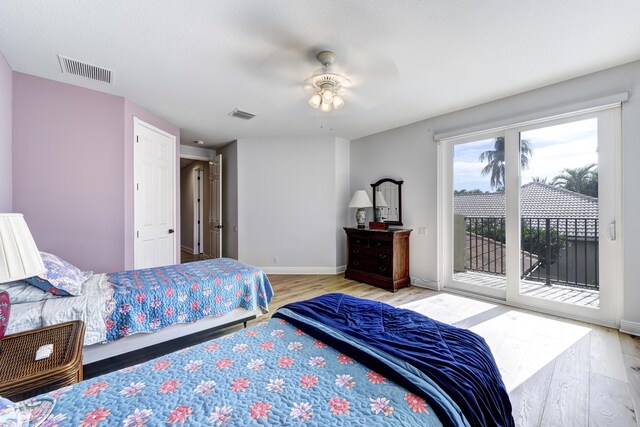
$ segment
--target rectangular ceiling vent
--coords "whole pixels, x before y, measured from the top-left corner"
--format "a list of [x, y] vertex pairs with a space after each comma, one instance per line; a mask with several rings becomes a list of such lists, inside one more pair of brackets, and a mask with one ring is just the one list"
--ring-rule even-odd
[[255, 117], [255, 115], [241, 110], [237, 108], [230, 113], [230, 116], [246, 120], [249, 120]]
[[63, 56], [58, 54], [59, 60], [63, 74], [70, 74], [105, 83], [110, 84], [112, 83], [113, 72], [111, 70], [90, 64], [74, 59]]

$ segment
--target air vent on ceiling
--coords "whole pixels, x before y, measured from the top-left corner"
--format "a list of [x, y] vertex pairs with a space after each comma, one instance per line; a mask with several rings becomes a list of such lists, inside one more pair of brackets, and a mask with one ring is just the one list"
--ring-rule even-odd
[[60, 55], [58, 56], [63, 74], [70, 74], [105, 83], [111, 84], [112, 80], [113, 72], [108, 69], [100, 67]]
[[255, 115], [241, 110], [237, 108], [230, 113], [230, 116], [246, 120], [249, 120], [255, 117]]

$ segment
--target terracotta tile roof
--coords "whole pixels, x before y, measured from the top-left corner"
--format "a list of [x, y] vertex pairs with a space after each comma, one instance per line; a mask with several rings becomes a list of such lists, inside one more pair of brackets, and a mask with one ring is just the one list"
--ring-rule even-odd
[[[539, 222], [538, 219], [552, 219], [550, 226], [562, 232], [571, 235], [585, 237], [585, 227], [587, 237], [597, 238], [598, 199], [538, 182], [533, 182], [522, 186], [521, 197], [521, 214], [523, 219], [535, 219], [530, 225], [545, 227], [545, 221]], [[500, 191], [495, 193], [471, 194], [454, 194], [454, 214], [467, 217], [488, 218], [499, 218], [505, 216], [505, 193]]]

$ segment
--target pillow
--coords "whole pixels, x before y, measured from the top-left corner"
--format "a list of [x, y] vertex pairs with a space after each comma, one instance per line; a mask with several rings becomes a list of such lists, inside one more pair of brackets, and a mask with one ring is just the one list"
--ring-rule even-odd
[[11, 304], [8, 292], [0, 292], [0, 340], [5, 336], [5, 332], [8, 326], [10, 315]]
[[81, 294], [81, 289], [86, 275], [81, 270], [64, 260], [54, 255], [44, 252], [40, 252], [46, 269], [45, 273], [25, 280], [28, 283], [40, 289], [51, 293], [54, 295], [67, 296], [72, 295], [76, 296]]
[[11, 282], [0, 284], [0, 292], [8, 292], [12, 304], [18, 304], [36, 302], [51, 298], [55, 298], [56, 296], [50, 293], [35, 287], [24, 281], [14, 281], [16, 282]]

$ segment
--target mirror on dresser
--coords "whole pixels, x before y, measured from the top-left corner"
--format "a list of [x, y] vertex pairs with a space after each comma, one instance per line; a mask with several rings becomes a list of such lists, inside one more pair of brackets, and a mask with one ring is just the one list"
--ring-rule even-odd
[[374, 222], [385, 222], [391, 225], [403, 225], [402, 220], [402, 195], [401, 191], [403, 180], [395, 180], [391, 178], [384, 178], [370, 185], [373, 187], [373, 200]]

